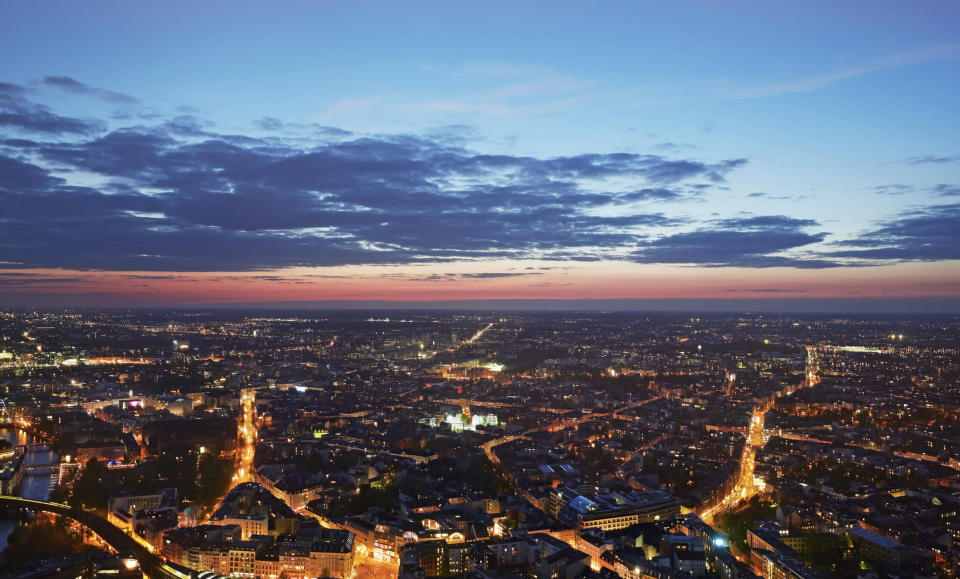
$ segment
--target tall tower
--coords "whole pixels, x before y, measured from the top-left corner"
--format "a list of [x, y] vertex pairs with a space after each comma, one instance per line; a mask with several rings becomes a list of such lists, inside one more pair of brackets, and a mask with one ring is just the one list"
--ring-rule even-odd
[[179, 374], [188, 374], [196, 360], [195, 352], [191, 350], [189, 341], [183, 340], [173, 340], [172, 367], [173, 372]]

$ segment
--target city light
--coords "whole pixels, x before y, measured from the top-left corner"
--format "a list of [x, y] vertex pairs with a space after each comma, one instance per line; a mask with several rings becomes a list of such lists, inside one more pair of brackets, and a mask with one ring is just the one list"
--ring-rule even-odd
[[[78, 368], [58, 382], [70, 398], [41, 398], [25, 384], [43, 383], [34, 376], [0, 404], [22, 447], [0, 454], [0, 466], [26, 452], [38, 458], [23, 475], [43, 498], [58, 483], [77, 513], [101, 517], [86, 501], [97, 486], [111, 489], [100, 538], [88, 539], [100, 547], [132, 539], [139, 564], [149, 570], [155, 555], [198, 571], [223, 571], [238, 576], [322, 575], [323, 565], [335, 565], [335, 577], [396, 577], [404, 564], [435, 565], [454, 550], [506, 545], [539, 553], [557, 543], [582, 552], [592, 570], [602, 570], [625, 551], [609, 538], [642, 522], [657, 528], [656, 555], [678, 548], [702, 550], [708, 575], [733, 560], [760, 565], [744, 553], [744, 541], [800, 540], [811, 531], [892, 548], [900, 543], [861, 526], [859, 515], [831, 511], [853, 499], [881, 514], [890, 502], [907, 512], [913, 498], [905, 487], [891, 487], [901, 472], [923, 473], [913, 488], [936, 490], [960, 465], [949, 446], [919, 432], [933, 432], [952, 415], [940, 402], [951, 396], [934, 377], [919, 373], [931, 360], [922, 350], [839, 345], [855, 338], [845, 321], [824, 323], [822, 342], [799, 347], [793, 319], [719, 315], [709, 320], [718, 344], [689, 357], [690, 343], [673, 339], [679, 326], [668, 315], [658, 318], [662, 330], [630, 325], [629, 317], [499, 317], [496, 338], [457, 353], [464, 335], [476, 335], [476, 318], [409, 313], [399, 325], [359, 329], [353, 317], [339, 322], [270, 322], [271, 342], [252, 350], [248, 317], [231, 314], [201, 324], [230, 328], [217, 338], [204, 333], [221, 354], [192, 368], [152, 367], [158, 377], [193, 371], [206, 386], [196, 392], [153, 393], [104, 380], [102, 367]], [[137, 488], [143, 471], [164, 482], [197, 466], [188, 496]], [[721, 346], [730, 331], [756, 332], [761, 328], [782, 351], [738, 345], [734, 352]], [[70, 432], [104, 430], [128, 442], [94, 438], [57, 456], [60, 424]], [[303, 337], [321, 329], [352, 345], [330, 354], [330, 336], [315, 340], [325, 355], [306, 355]], [[549, 535], [517, 537], [523, 514], [549, 526]], [[960, 346], [938, 333], [931, 354], [941, 360]], [[417, 357], [425, 327], [442, 359]], [[454, 382], [440, 374], [453, 363], [475, 372]], [[641, 576], [657, 565], [646, 559], [636, 567], [620, 566], [621, 574]], [[535, 368], [492, 377], [491, 370], [513, 366], [512, 359]], [[876, 341], [887, 339], [883, 321], [864, 321]], [[770, 549], [757, 549], [771, 568], [788, 559]], [[777, 520], [743, 521], [780, 506]], [[849, 395], [867, 384], [871, 395], [854, 405]], [[873, 484], [826, 485], [841, 476]], [[949, 500], [938, 498], [923, 508], [953, 509]], [[186, 403], [192, 410], [181, 415], [164, 410]], [[99, 470], [87, 470], [92, 451], [98, 453]], [[595, 547], [597, 538], [611, 546], [609, 557]], [[550, 347], [549, 356], [516, 355]], [[77, 484], [95, 472], [97, 485]], [[877, 374], [898, 377], [878, 386]], [[917, 451], [919, 439], [931, 450], [929, 456]], [[604, 389], [616, 368], [616, 388]], [[295, 540], [298, 555], [282, 546]], [[218, 547], [233, 544], [234, 555]], [[300, 394], [293, 385], [310, 385]]]

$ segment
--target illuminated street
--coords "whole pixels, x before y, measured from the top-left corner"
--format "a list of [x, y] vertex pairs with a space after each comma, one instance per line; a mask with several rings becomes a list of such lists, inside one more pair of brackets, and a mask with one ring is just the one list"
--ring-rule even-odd
[[380, 579], [395, 579], [398, 575], [398, 565], [381, 561], [370, 556], [364, 551], [359, 551], [355, 554], [354, 571], [353, 577], [357, 579], [371, 578]]
[[256, 404], [256, 392], [252, 389], [245, 389], [241, 395], [241, 421], [238, 433], [238, 463], [236, 472], [234, 476], [234, 482], [238, 484], [252, 480], [254, 473], [254, 459], [258, 434], [255, 420]]
[[476, 342], [489, 330], [496, 324], [492, 322], [486, 326], [478, 331], [472, 337], [465, 341], [466, 344], [472, 344]]
[[[755, 407], [751, 416], [747, 440], [744, 447], [739, 475], [736, 485], [721, 501], [707, 508], [700, 513], [701, 518], [707, 522], [711, 521], [714, 515], [748, 500], [758, 492], [754, 476], [756, 451], [764, 445], [764, 416], [773, 408], [773, 401], [763, 401]], [[812, 346], [806, 346], [807, 358], [804, 386], [808, 387], [816, 385], [819, 381], [816, 369], [816, 348]], [[784, 394], [792, 394], [791, 389]]]

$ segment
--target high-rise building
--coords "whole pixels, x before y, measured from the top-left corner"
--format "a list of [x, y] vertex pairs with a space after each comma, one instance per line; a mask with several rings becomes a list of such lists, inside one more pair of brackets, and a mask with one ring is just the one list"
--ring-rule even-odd
[[196, 356], [194, 352], [190, 347], [189, 341], [183, 340], [173, 340], [172, 368], [175, 373], [182, 374], [188, 373], [192, 368], [196, 360]]

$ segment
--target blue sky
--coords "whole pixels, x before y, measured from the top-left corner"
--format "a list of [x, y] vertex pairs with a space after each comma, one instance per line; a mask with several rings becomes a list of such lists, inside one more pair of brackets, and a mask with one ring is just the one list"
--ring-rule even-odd
[[[932, 264], [919, 284], [957, 269], [956, 235], [948, 225], [960, 212], [960, 7], [954, 2], [682, 2], [658, 3], [618, 2], [162, 2], [8, 2], [0, 7], [0, 80], [17, 90], [8, 106], [41, 108], [63, 118], [96, 121], [96, 130], [37, 134], [22, 124], [0, 125], [0, 137], [33, 141], [29, 146], [8, 141], [0, 154], [61, 181], [13, 180], [0, 185], [8, 194], [65, 195], [64, 187], [88, 187], [124, 215], [151, 213], [171, 217], [162, 227], [203, 232], [208, 246], [232, 242], [235, 233], [264, 253], [262, 259], [223, 261], [223, 271], [435, 263], [472, 260], [486, 273], [506, 272], [522, 253], [545, 259], [624, 261], [634, 266], [772, 269], [862, 269], [912, 263]], [[449, 147], [459, 168], [417, 173], [442, 196], [506, 185], [526, 200], [563, 180], [562, 198], [525, 209], [574, 217], [566, 226], [592, 228], [597, 237], [546, 234], [544, 222], [496, 220], [519, 203], [513, 198], [484, 215], [489, 232], [530, 227], [530, 236], [513, 239], [513, 254], [480, 235], [467, 236], [484, 255], [468, 255], [439, 236], [413, 236], [416, 219], [386, 235], [371, 234], [367, 224], [339, 232], [358, 241], [353, 254], [347, 245], [265, 249], [251, 240], [270, 233], [286, 239], [313, 236], [329, 222], [257, 221], [257, 211], [231, 222], [174, 222], [175, 206], [215, 212], [216, 200], [198, 198], [209, 183], [159, 180], [156, 172], [183, 170], [164, 163], [145, 163], [134, 176], [129, 158], [91, 161], [97, 139], [131, 130], [175, 137], [151, 154], [185, 153], [201, 142], [230, 142], [262, 151], [269, 141], [286, 160], [325, 145], [331, 155], [357, 154], [366, 162], [384, 161], [373, 146], [359, 151], [349, 143], [421, 140], [402, 154], [436, 163], [455, 162], [426, 152], [435, 145]], [[0, 238], [0, 261], [32, 270], [216, 271], [213, 261], [138, 261], [129, 255], [63, 256]], [[287, 187], [274, 171], [218, 184], [233, 194], [244, 187]], [[573, 175], [572, 160], [624, 153], [633, 161]], [[330, 189], [342, 210], [388, 212], [392, 206], [350, 198], [351, 191]], [[485, 178], [473, 174], [474, 154], [510, 158], [511, 178], [484, 164]], [[137, 231], [155, 231], [140, 214], [119, 239], [150, 247]], [[684, 163], [699, 170], [666, 178], [649, 164]], [[320, 195], [312, 181], [293, 199], [270, 197], [301, 212], [304, 192]], [[608, 201], [563, 201], [564, 194], [613, 193]], [[237, 170], [195, 157], [194, 173]], [[396, 174], [378, 177], [395, 197], [404, 195]], [[53, 229], [50, 221], [30, 223], [26, 201], [18, 225]], [[389, 244], [394, 255], [373, 254], [369, 244]], [[671, 194], [628, 196], [627, 192], [660, 188]], [[611, 236], [621, 224], [640, 241]], [[731, 249], [720, 256], [710, 245], [722, 242]], [[317, 126], [334, 127], [343, 134], [318, 133]], [[220, 228], [226, 237], [205, 237], [211, 228]], [[193, 129], [170, 129], [175, 118]], [[63, 238], [81, 240], [82, 228]]]

